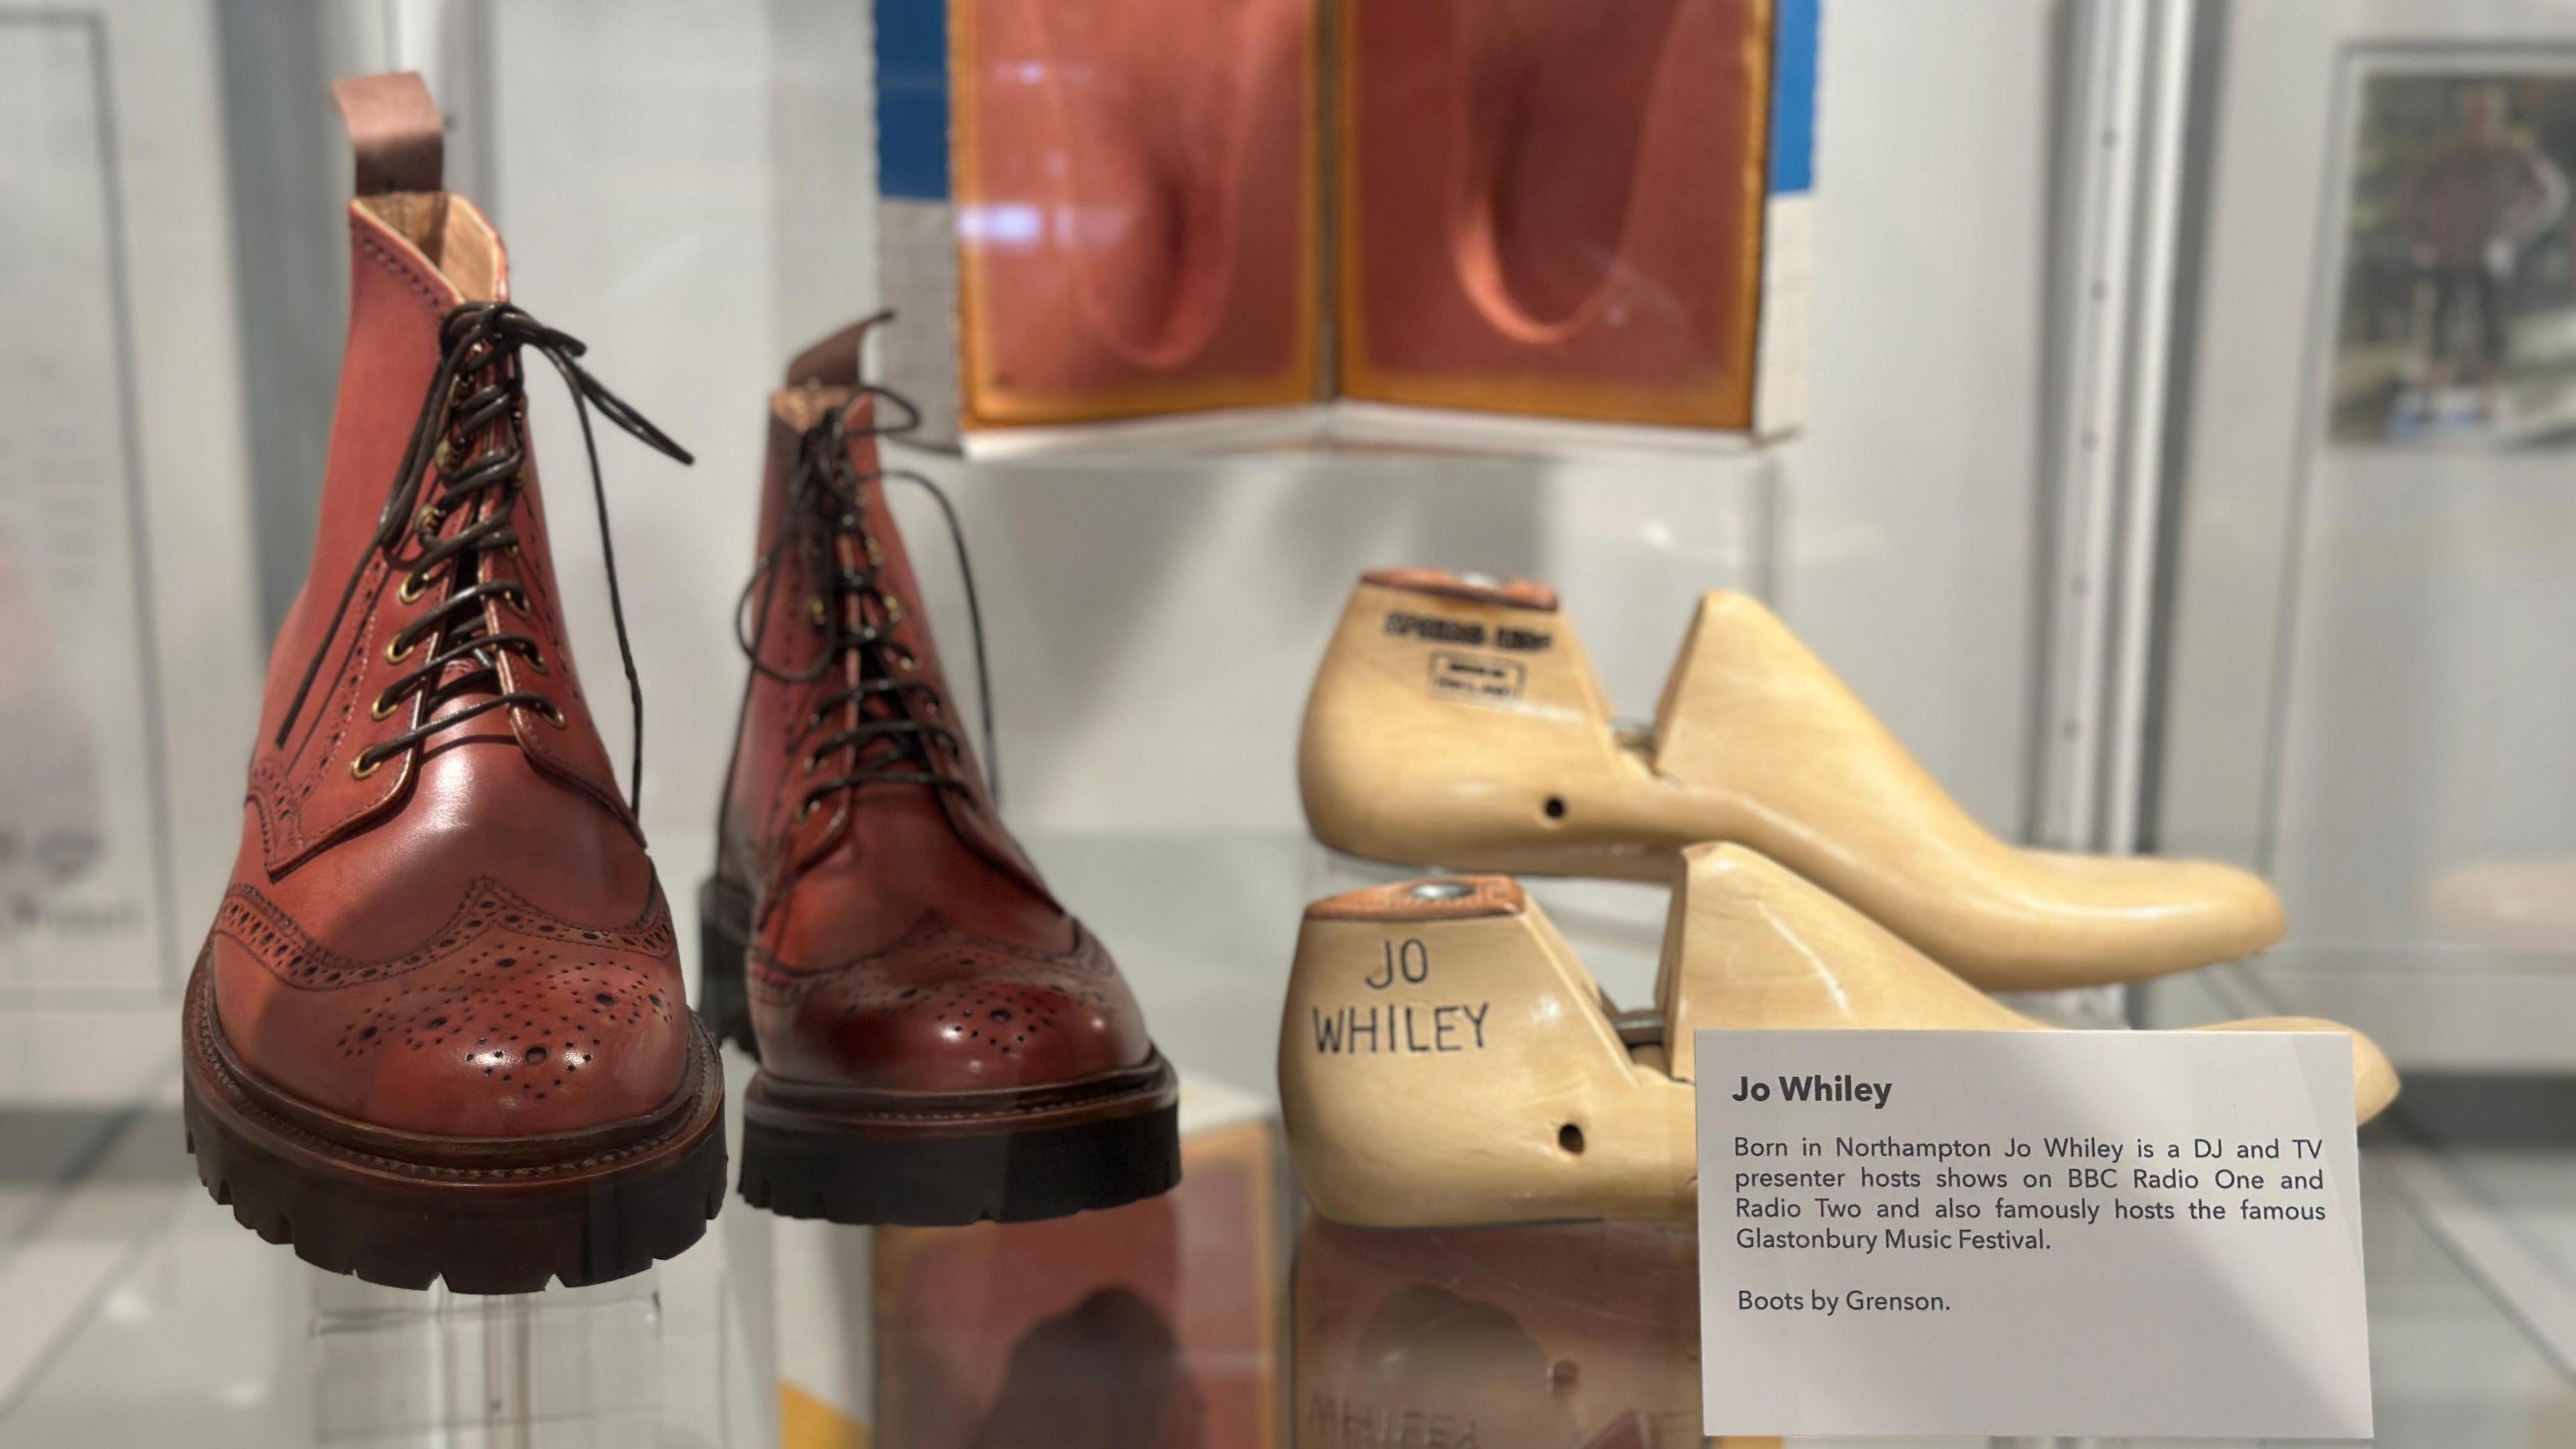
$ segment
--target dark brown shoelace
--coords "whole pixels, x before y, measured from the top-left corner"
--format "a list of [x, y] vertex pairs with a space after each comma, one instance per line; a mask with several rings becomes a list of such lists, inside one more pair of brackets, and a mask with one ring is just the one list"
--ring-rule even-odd
[[[736, 605], [736, 640], [756, 673], [789, 684], [812, 682], [856, 657], [855, 682], [820, 699], [806, 718], [798, 746], [808, 775], [818, 775], [835, 754], [850, 749], [851, 768], [809, 784], [799, 804], [800, 820], [836, 790], [875, 782], [970, 790], [956, 766], [961, 741], [938, 717], [947, 709], [938, 686], [916, 675], [919, 664], [889, 633], [901, 617], [901, 604], [881, 587], [882, 555], [865, 522], [864, 484], [898, 479], [919, 485], [938, 503], [955, 548], [973, 638], [987, 788], [998, 800], [999, 776], [983, 629], [967, 550], [954, 506], [942, 490], [924, 475], [902, 470], [857, 471], [850, 463], [846, 406], [837, 407], [800, 437], [794, 478], [780, 537], [759, 560]], [[808, 602], [808, 619], [825, 640], [820, 656], [805, 669], [783, 669], [766, 661], [761, 653], [782, 562], [800, 549], [814, 562], [821, 588]], [[878, 416], [858, 436], [878, 438], [900, 435], [919, 425], [918, 411], [906, 398], [880, 387], [861, 383], [857, 391], [897, 414], [891, 423]], [[905, 693], [920, 696], [931, 719], [916, 718], [898, 702]], [[842, 710], [851, 707], [857, 722], [825, 732]], [[747, 633], [742, 619], [747, 610], [755, 622]]]
[[[440, 601], [388, 641], [388, 660], [402, 664], [426, 641], [437, 641], [427, 656], [376, 696], [370, 710], [378, 719], [416, 698], [415, 727], [361, 750], [352, 769], [360, 777], [430, 737], [493, 710], [518, 705], [563, 725], [561, 712], [540, 693], [500, 690], [499, 656], [513, 653], [540, 673], [548, 670], [539, 641], [530, 635], [489, 629], [486, 602], [497, 598], [524, 615], [530, 603], [521, 584], [485, 577], [483, 559], [518, 546], [514, 507], [526, 481], [527, 449], [521, 422], [526, 391], [521, 352], [533, 348], [554, 366], [572, 394], [589, 464], [615, 631], [629, 689], [635, 729], [629, 805], [640, 812], [642, 696], [623, 609], [591, 409], [665, 456], [689, 465], [693, 457], [578, 364], [586, 345], [508, 304], [468, 303], [449, 311], [441, 326], [442, 355], [369, 547], [361, 553], [277, 732], [275, 744], [283, 749], [370, 565], [382, 555], [406, 603], [441, 588]], [[496, 692], [440, 714], [454, 700], [481, 688]], [[442, 537], [448, 520], [462, 513], [469, 521]], [[425, 499], [433, 476], [440, 486]]]

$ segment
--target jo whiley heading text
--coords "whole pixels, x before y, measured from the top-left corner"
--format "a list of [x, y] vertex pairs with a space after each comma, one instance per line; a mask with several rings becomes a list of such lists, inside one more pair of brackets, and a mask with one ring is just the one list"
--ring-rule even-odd
[[1885, 1110], [1892, 1092], [1892, 1082], [1871, 1082], [1858, 1080], [1848, 1072], [1833, 1075], [1813, 1074], [1778, 1077], [1777, 1085], [1739, 1076], [1739, 1084], [1731, 1099], [1737, 1102], [1869, 1102], [1875, 1110]]

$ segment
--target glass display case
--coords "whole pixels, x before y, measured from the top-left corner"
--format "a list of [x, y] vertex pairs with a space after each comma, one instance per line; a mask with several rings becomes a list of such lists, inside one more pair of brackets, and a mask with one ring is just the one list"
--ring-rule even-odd
[[[1516, 874], [1640, 1070], [1669, 1070], [1672, 853], [1702, 838], [1620, 792], [1692, 784], [1691, 728], [1807, 700], [1703, 766], [1798, 829], [1724, 824], [2026, 1018], [2099, 1031], [2320, 1016], [2358, 1029], [2403, 1086], [2361, 1133], [2359, 1204], [2376, 1443], [2506, 1448], [2576, 1442], [2576, 777], [2564, 760], [2576, 543], [2561, 394], [2576, 281], [2576, 22], [2539, 0], [2309, 10], [2191, 1], [1674, 0], [1610, 18], [1567, 5], [836, 3], [0, 3], [0, 891], [0, 1443], [1667, 1447], [1702, 1439], [1698, 1248], [1687, 1217], [1355, 1227], [1308, 1200], [1278, 1059], [1308, 908], [1408, 888], [1442, 910]], [[427, 1138], [482, 1140], [438, 1179], [568, 1182], [668, 1144], [579, 1094], [639, 1061], [689, 1076], [727, 1175], [658, 1246], [616, 1238], [609, 1193], [560, 1192], [584, 1256], [540, 1291], [461, 1292], [517, 1240], [435, 1195], [323, 1227], [228, 1153], [398, 1178]], [[2045, 937], [2008, 909], [1954, 929], [1980, 845], [2201, 861], [2199, 936], [2132, 920]], [[940, 1157], [968, 1059], [1012, 1082], [1016, 1150]], [[800, 1151], [855, 1135], [935, 1223], [853, 1208]], [[1938, 803], [1844, 852], [1799, 844], [1908, 792]], [[1421, 703], [1575, 728], [1581, 740], [1410, 725]], [[414, 71], [436, 109], [342, 102], [335, 79]], [[1331, 736], [1336, 669], [1404, 701]], [[815, 987], [839, 930], [873, 977]], [[860, 883], [819, 906], [786, 893], [839, 870]], [[1078, 1161], [1027, 1185], [1039, 1137]], [[1027, 1065], [1124, 1051], [1101, 1073]], [[329, 993], [382, 980], [343, 1020]]]

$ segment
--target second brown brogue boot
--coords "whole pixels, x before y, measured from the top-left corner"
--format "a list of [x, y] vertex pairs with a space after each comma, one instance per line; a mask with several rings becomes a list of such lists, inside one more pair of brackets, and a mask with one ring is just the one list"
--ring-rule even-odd
[[722, 1035], [756, 1045], [763, 1067], [745, 1092], [742, 1189], [747, 1200], [785, 1214], [851, 1223], [939, 1224], [1052, 1217], [1162, 1193], [1179, 1180], [1176, 1086], [1118, 969], [1097, 939], [1059, 905], [999, 819], [945, 682], [877, 461], [878, 407], [910, 413], [908, 405], [858, 380], [861, 324], [800, 356], [771, 405], [758, 560], [739, 621], [753, 665], [720, 819], [718, 872], [702, 893], [707, 1011]]
[[236, 867], [184, 1000], [185, 1122], [202, 1181], [246, 1225], [318, 1266], [389, 1285], [509, 1293], [610, 1280], [682, 1251], [702, 1235], [723, 1194], [722, 1080], [713, 1042], [686, 1011], [671, 916], [572, 669], [529, 442], [525, 377], [539, 355], [573, 386], [587, 441], [590, 409], [678, 460], [686, 454], [588, 376], [577, 343], [511, 306], [501, 241], [470, 201], [439, 190], [440, 119], [418, 77], [402, 74], [337, 86], [356, 146], [360, 193], [350, 207], [352, 307], [313, 560], [272, 652]]

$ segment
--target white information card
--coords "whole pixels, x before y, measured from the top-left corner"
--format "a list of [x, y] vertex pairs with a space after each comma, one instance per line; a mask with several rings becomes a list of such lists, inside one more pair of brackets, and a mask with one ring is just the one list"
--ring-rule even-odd
[[2199, 1032], [1699, 1031], [1696, 1040], [1704, 1432], [1716, 1435], [2021, 1435], [2354, 1438], [2372, 1434], [2350, 1039], [2340, 1034]]

